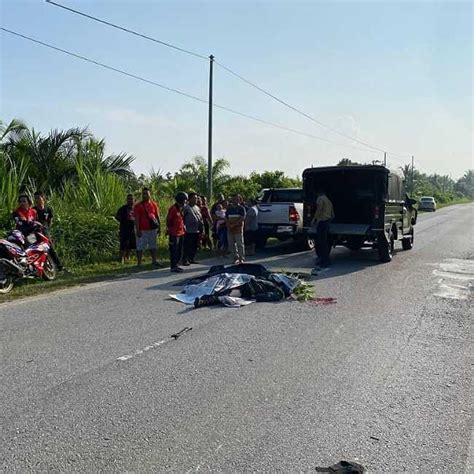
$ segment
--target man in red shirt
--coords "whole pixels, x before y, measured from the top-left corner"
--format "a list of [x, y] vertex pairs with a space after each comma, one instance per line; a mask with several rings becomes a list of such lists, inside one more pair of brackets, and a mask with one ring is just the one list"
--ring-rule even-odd
[[137, 240], [136, 244], [137, 264], [141, 265], [144, 250], [149, 249], [152, 257], [152, 264], [157, 266], [157, 236], [160, 231], [160, 222], [159, 209], [157, 203], [152, 200], [149, 188], [143, 188], [142, 193], [142, 201], [134, 205], [135, 227]]
[[182, 268], [178, 267], [178, 262], [181, 260], [183, 252], [183, 243], [185, 231], [183, 216], [183, 208], [188, 198], [187, 194], [183, 192], [178, 192], [175, 198], [175, 204], [169, 208], [167, 216], [167, 233], [169, 237], [170, 271], [179, 273], [184, 272]]

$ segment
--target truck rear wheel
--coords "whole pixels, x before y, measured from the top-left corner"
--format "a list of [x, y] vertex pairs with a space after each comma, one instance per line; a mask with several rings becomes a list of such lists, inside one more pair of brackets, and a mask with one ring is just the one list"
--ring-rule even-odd
[[314, 250], [315, 246], [315, 239], [311, 238], [306, 235], [296, 237], [295, 241], [300, 248], [304, 251], [310, 250]]
[[403, 250], [409, 250], [413, 248], [414, 242], [414, 232], [413, 227], [410, 232], [409, 236], [407, 236], [402, 239], [402, 246]]
[[388, 241], [384, 233], [380, 234], [378, 241], [378, 253], [380, 262], [387, 263], [391, 261], [393, 256], [394, 246], [395, 239], [392, 231], [391, 230], [388, 236]]

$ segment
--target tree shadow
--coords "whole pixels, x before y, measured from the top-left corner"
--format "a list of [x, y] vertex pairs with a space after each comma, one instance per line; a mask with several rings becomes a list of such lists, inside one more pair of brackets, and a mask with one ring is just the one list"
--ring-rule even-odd
[[[270, 270], [277, 271], [285, 271], [298, 273], [313, 280], [329, 279], [358, 272], [381, 264], [378, 259], [377, 251], [372, 249], [363, 249], [356, 251], [352, 251], [343, 247], [337, 247], [331, 251], [331, 266], [321, 271], [312, 277], [311, 272], [315, 266], [315, 251], [298, 251], [294, 243], [277, 243], [266, 248], [246, 260], [249, 263], [260, 263]], [[195, 277], [206, 274], [209, 268], [214, 265], [229, 265], [233, 262], [228, 258], [217, 257], [204, 260], [199, 264], [186, 267], [184, 273], [178, 275], [170, 272], [169, 268], [158, 269], [153, 271], [133, 275], [129, 277], [147, 280], [160, 280], [157, 284], [147, 287], [146, 290], [168, 290], [174, 293], [179, 292], [181, 287], [189, 280]]]

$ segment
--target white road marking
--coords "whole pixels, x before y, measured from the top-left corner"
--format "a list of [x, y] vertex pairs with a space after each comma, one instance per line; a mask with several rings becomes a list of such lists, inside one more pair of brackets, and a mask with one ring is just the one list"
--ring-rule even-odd
[[137, 350], [132, 353], [122, 356], [117, 358], [117, 360], [124, 361], [128, 360], [137, 356], [138, 355], [143, 354], [143, 353], [160, 346], [164, 344], [168, 340], [163, 340], [156, 342], [149, 345], [142, 349]]
[[452, 259], [447, 259], [438, 265], [441, 270], [436, 269], [432, 272], [435, 276], [439, 277], [437, 289], [434, 294], [435, 296], [447, 299], [466, 300], [470, 297], [474, 283], [474, 260]]

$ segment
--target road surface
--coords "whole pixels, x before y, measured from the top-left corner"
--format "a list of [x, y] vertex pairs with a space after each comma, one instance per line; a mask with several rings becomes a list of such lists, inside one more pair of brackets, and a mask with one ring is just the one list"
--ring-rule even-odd
[[[474, 468], [472, 457], [472, 291], [474, 280], [473, 205], [453, 206], [419, 218], [414, 250], [397, 252], [390, 264], [379, 264], [374, 251], [335, 250], [332, 267], [314, 280], [317, 295], [337, 298], [337, 304], [326, 306], [294, 302], [253, 304], [239, 309], [216, 307], [194, 310], [167, 298], [180, 276], [162, 270], [56, 292], [49, 295], [0, 304], [1, 370], [1, 472], [51, 471], [218, 472], [267, 471], [314, 471], [316, 466], [329, 466], [343, 459], [356, 461], [372, 472], [463, 472]], [[262, 261], [271, 268], [310, 271], [314, 259], [310, 252], [292, 253], [289, 246], [267, 250]], [[186, 327], [193, 328], [175, 341], [169, 336]], [[199, 274], [205, 267], [200, 265], [191, 271]]]

